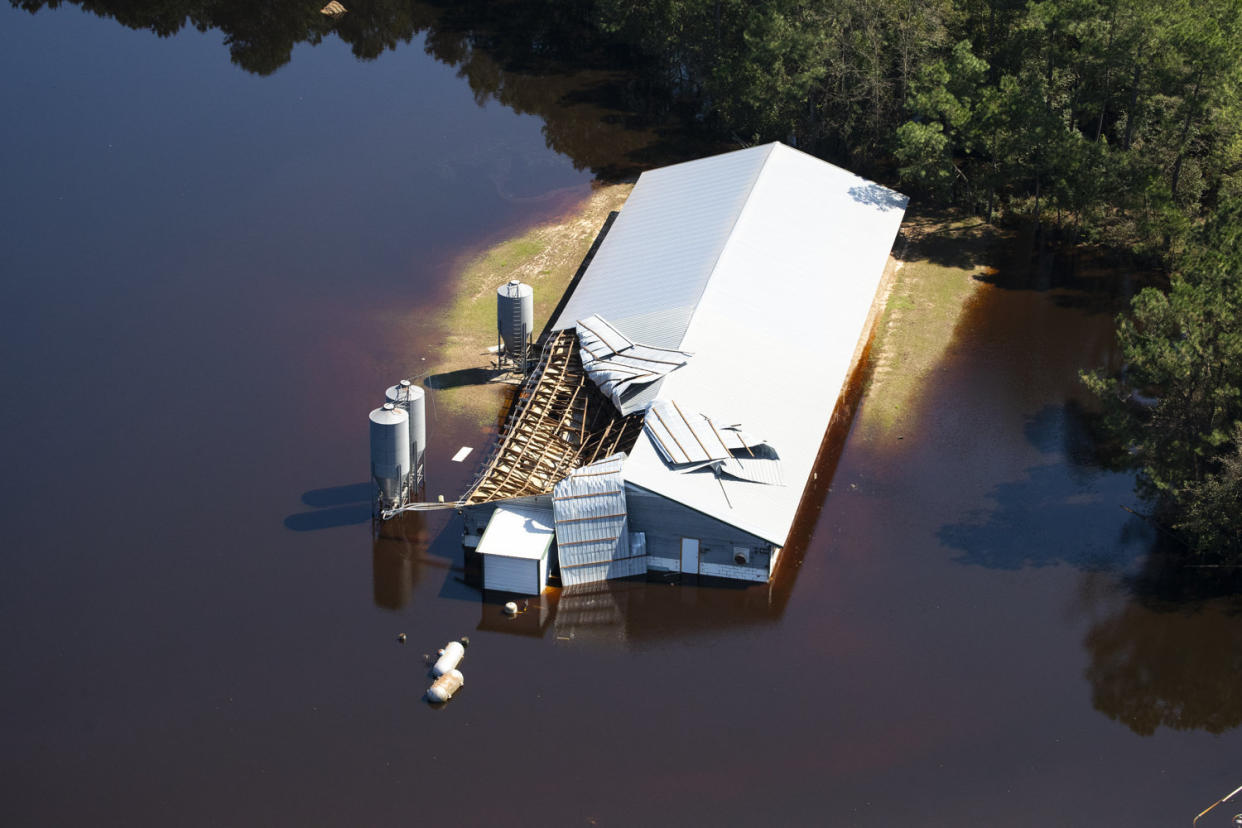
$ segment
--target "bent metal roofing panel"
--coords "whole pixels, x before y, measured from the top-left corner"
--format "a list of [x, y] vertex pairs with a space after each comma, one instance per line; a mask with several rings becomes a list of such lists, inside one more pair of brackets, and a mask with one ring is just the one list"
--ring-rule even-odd
[[562, 583], [567, 586], [639, 574], [646, 571], [645, 555], [635, 556], [630, 547], [626, 501], [622, 472], [625, 454], [619, 453], [576, 470], [555, 485], [553, 498], [554, 522], [558, 547]]
[[669, 466], [646, 432], [640, 436], [623, 468], [626, 480], [779, 545], [784, 545], [876, 294], [907, 203], [907, 197], [782, 144], [769, 144], [644, 173], [554, 328], [573, 327], [575, 320], [598, 312], [628, 338], [689, 352], [695, 357], [660, 381], [657, 398], [741, 427], [778, 451], [784, 486], [679, 472]]

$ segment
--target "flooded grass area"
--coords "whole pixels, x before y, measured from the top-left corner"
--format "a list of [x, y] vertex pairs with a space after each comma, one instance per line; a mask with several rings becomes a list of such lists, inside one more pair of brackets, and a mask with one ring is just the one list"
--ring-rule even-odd
[[625, 183], [593, 185], [589, 195], [561, 216], [463, 258], [454, 267], [454, 295], [442, 319], [443, 343], [429, 367], [431, 382], [438, 389], [436, 405], [453, 414], [483, 423], [497, 420], [497, 409], [503, 406], [508, 387], [489, 384], [496, 355], [488, 350], [496, 348], [496, 289], [514, 279], [533, 286], [535, 328], [531, 338], [537, 337], [608, 219], [609, 214], [620, 209], [634, 185]]
[[875, 334], [868, 388], [869, 404], [857, 427], [871, 436], [915, 427], [921, 394], [927, 382], [934, 382], [936, 371], [953, 341], [960, 314], [980, 286], [980, 278], [995, 271], [994, 260], [999, 257], [998, 244], [1011, 236], [975, 217], [965, 217], [951, 213], [913, 211], [906, 218], [894, 251], [898, 264]]

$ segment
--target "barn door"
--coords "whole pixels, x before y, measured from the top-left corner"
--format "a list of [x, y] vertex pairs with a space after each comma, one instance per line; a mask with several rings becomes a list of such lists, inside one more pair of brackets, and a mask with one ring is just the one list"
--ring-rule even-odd
[[681, 543], [681, 572], [697, 574], [699, 569], [699, 539], [682, 538]]

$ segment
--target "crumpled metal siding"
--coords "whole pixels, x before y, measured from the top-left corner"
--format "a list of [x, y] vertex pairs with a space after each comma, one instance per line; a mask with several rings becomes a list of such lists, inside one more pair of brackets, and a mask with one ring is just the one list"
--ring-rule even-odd
[[686, 364], [691, 355], [680, 351], [650, 346], [632, 341], [599, 315], [593, 315], [577, 322], [576, 333], [579, 341], [581, 361], [590, 378], [611, 401], [622, 415], [628, 415], [643, 408], [647, 402], [636, 402], [631, 392], [641, 387], [658, 381], [670, 372]]
[[554, 524], [557, 538], [562, 583], [567, 586], [588, 583], [642, 573], [646, 570], [645, 555], [633, 555], [630, 546], [624, 484], [622, 469], [625, 457], [622, 452], [578, 469], [557, 484], [553, 493]]

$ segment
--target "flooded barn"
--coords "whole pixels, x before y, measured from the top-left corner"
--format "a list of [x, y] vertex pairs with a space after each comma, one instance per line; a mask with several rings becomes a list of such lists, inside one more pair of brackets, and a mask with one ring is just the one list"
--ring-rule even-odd
[[[526, 523], [554, 528], [553, 566], [566, 586], [661, 571], [766, 583], [775, 571], [843, 386], [860, 358], [878, 313], [890, 251], [906, 209], [906, 197], [778, 142], [646, 172], [535, 346], [535, 360], [494, 447], [463, 501], [466, 547], [479, 549], [484, 571], [504, 564], [498, 550], [527, 547]], [[508, 520], [515, 507], [533, 518], [528, 522]]]

